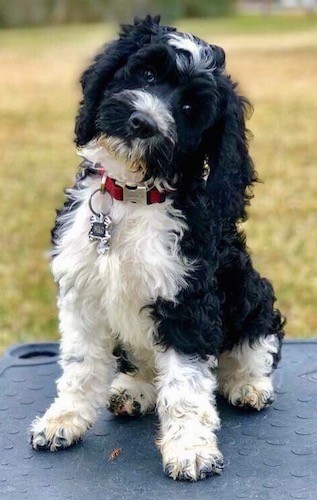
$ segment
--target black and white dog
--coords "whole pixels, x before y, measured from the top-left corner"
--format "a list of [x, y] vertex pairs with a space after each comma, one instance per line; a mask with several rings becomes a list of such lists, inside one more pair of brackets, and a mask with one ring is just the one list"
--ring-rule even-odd
[[214, 432], [220, 425], [214, 395], [217, 388], [233, 405], [261, 410], [273, 401], [272, 373], [279, 360], [283, 331], [283, 318], [274, 306], [275, 298], [271, 284], [254, 271], [239, 222], [246, 220], [245, 208], [251, 197], [250, 188], [257, 178], [248, 150], [245, 123], [248, 102], [236, 92], [236, 85], [226, 73], [224, 51], [193, 36], [159, 24], [159, 17], [149, 17], [122, 27], [119, 39], [106, 46], [82, 76], [83, 97], [76, 123], [76, 142], [84, 159], [74, 186], [66, 191], [66, 202], [58, 214], [52, 235], [54, 244], [52, 271], [59, 288], [59, 307], [62, 375], [57, 384], [58, 396], [43, 417], [36, 419], [32, 425], [31, 442], [34, 448], [55, 451], [69, 446], [80, 439], [97, 418], [99, 408], [106, 406], [115, 414], [144, 415], [156, 408], [160, 421], [159, 445], [165, 472], [173, 479], [198, 480], [222, 471], [223, 462]]

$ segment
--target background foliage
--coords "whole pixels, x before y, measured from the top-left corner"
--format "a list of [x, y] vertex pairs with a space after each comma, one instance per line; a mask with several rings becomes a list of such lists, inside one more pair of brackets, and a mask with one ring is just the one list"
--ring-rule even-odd
[[[0, 276], [0, 351], [13, 342], [52, 339], [58, 339], [55, 301], [56, 289], [50, 275], [48, 255], [50, 230], [53, 224], [55, 208], [61, 205], [63, 187], [71, 184], [78, 163], [73, 142], [73, 124], [80, 95], [77, 83], [80, 73], [101, 44], [115, 36], [117, 24], [107, 23], [0, 31], [0, 53], [2, 73], [0, 81], [0, 139], [1, 151], [0, 174], [0, 217], [1, 239]], [[245, 225], [255, 264], [260, 271], [274, 282], [279, 306], [288, 318], [287, 335], [305, 337], [317, 334], [317, 230], [317, 185], [316, 164], [317, 110], [317, 23], [314, 17], [297, 16], [283, 17], [236, 16], [225, 19], [189, 19], [178, 22], [179, 29], [196, 33], [211, 42], [221, 45], [226, 50], [228, 71], [239, 81], [241, 90], [254, 104], [255, 112], [248, 126], [255, 136], [250, 148], [263, 183], [256, 186], [249, 220]]]
[[87, 22], [97, 22], [116, 19], [123, 21], [130, 20], [135, 15], [144, 16], [150, 12], [163, 13], [166, 20], [172, 20], [177, 18], [227, 15], [234, 11], [236, 0], [112, 0], [0, 0], [0, 26], [17, 26]]

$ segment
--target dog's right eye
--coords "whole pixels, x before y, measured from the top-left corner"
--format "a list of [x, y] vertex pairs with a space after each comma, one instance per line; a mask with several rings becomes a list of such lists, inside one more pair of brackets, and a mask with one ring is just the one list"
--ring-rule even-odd
[[186, 104], [188, 103], [184, 104], [183, 103], [181, 110], [182, 108], [182, 112], [187, 116], [190, 116], [191, 115], [193, 110], [193, 106], [190, 104]]
[[156, 74], [154, 70], [151, 68], [146, 68], [142, 70], [141, 74], [143, 79], [148, 83], [152, 83], [154, 82], [156, 78]]

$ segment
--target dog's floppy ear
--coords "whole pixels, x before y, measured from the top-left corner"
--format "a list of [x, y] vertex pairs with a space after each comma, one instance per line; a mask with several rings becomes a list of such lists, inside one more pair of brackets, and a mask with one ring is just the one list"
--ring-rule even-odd
[[75, 141], [78, 146], [82, 146], [94, 138], [97, 132], [95, 124], [99, 105], [103, 94], [115, 73], [119, 68], [124, 66], [131, 54], [135, 52], [144, 45], [150, 43], [152, 35], [160, 29], [159, 24], [160, 16], [146, 16], [144, 20], [136, 18], [133, 25], [121, 25], [121, 30], [119, 39], [105, 46], [102, 52], [96, 56], [92, 64], [83, 74], [80, 81], [82, 86], [83, 96], [80, 107], [75, 126]]
[[85, 70], [80, 80], [82, 88], [83, 98], [80, 104], [79, 112], [76, 119], [75, 128], [75, 141], [78, 146], [82, 146], [96, 136], [96, 128], [95, 124], [99, 104], [103, 94], [111, 80], [114, 74], [120, 67], [124, 65], [131, 52], [136, 47], [132, 40], [125, 38], [121, 38], [106, 46], [101, 53], [97, 55], [89, 68]]
[[81, 146], [85, 144], [95, 137], [96, 133], [96, 128], [95, 124], [99, 104], [103, 93], [118, 68], [123, 64], [124, 58], [128, 55], [124, 49], [122, 42], [118, 40], [106, 46], [103, 52], [97, 55], [89, 68], [84, 71], [80, 81], [82, 88], [83, 98], [80, 104], [79, 112], [76, 118], [75, 129], [76, 142], [77, 146]]
[[247, 131], [245, 123], [246, 116], [250, 106], [247, 100], [239, 95], [236, 90], [236, 86], [228, 76], [221, 75], [218, 88], [220, 92], [220, 110], [218, 118], [212, 128], [207, 131], [205, 141], [210, 169], [210, 173], [207, 184], [210, 201], [214, 211], [223, 219], [233, 222], [246, 219], [245, 207], [251, 197], [250, 187], [257, 179], [252, 160], [249, 155], [248, 148]]

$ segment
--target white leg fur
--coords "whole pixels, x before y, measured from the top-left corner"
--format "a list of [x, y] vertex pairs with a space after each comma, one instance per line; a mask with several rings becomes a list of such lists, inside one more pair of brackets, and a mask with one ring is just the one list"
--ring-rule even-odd
[[226, 351], [221, 355], [219, 360], [218, 375], [219, 390], [228, 400], [232, 405], [243, 407], [250, 407], [260, 410], [270, 404], [274, 399], [274, 392], [271, 375], [273, 362], [273, 356], [278, 350], [278, 341], [275, 335], [270, 335], [266, 337], [262, 337], [250, 347], [248, 341], [244, 341], [241, 345], [236, 346], [230, 351]]
[[196, 480], [205, 478], [215, 473], [222, 473], [222, 455], [217, 446], [217, 441], [213, 431], [219, 428], [220, 422], [215, 406], [214, 393], [216, 386], [216, 379], [210, 370], [216, 364], [214, 359], [204, 363], [193, 356], [179, 355], [171, 348], [164, 352], [157, 352], [156, 363], [158, 373], [157, 382], [157, 409], [161, 424], [158, 445], [162, 454], [163, 466], [167, 475], [174, 479]]
[[35, 419], [31, 428], [31, 444], [36, 449], [48, 449], [52, 451], [67, 447], [79, 440], [96, 419], [98, 414], [98, 409], [106, 404], [110, 384], [114, 374], [115, 366], [115, 359], [112, 354], [113, 345], [111, 340], [105, 338], [105, 326], [98, 312], [98, 303], [87, 300], [79, 306], [74, 296], [75, 294], [71, 289], [61, 301], [60, 318], [61, 330], [63, 337], [61, 347], [62, 351], [61, 360], [63, 374], [57, 383], [58, 396], [43, 417]]

